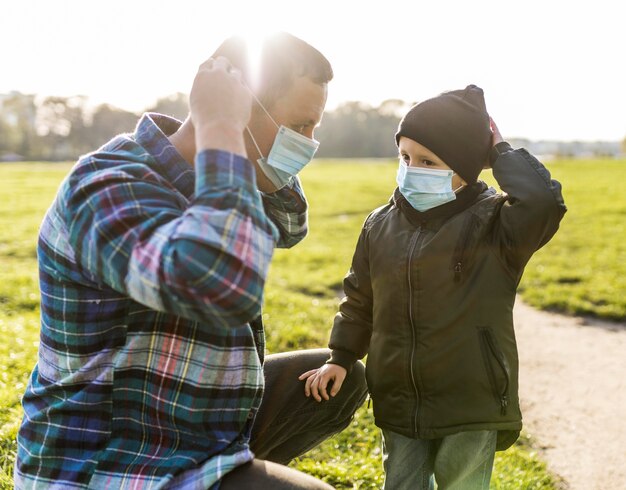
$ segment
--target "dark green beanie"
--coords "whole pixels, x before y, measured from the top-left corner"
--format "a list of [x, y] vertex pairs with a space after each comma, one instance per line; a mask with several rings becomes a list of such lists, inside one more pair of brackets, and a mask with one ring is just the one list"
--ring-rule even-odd
[[400, 122], [395, 138], [398, 145], [400, 136], [405, 136], [421, 144], [434, 153], [469, 184], [476, 182], [479, 174], [487, 162], [492, 140], [489, 117], [486, 108], [482, 89], [474, 85], [468, 85], [465, 89], [446, 92], [413, 106]]

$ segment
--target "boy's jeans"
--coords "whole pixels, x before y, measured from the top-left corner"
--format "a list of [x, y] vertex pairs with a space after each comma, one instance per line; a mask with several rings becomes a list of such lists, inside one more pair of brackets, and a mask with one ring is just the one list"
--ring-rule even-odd
[[384, 490], [433, 490], [436, 479], [438, 490], [488, 490], [491, 476], [496, 447], [497, 431], [471, 431], [455, 434], [438, 439], [412, 439], [383, 428], [383, 463], [385, 471]]

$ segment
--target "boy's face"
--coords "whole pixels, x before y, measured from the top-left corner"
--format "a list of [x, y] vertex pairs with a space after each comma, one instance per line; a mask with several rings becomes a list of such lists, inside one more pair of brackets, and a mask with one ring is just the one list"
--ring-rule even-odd
[[[402, 135], [399, 140], [399, 153], [400, 159], [408, 166], [444, 170], [452, 170], [447, 164], [434, 153], [424, 146], [413, 140]], [[452, 188], [455, 189], [467, 184], [460, 176], [454, 173], [452, 179]]]

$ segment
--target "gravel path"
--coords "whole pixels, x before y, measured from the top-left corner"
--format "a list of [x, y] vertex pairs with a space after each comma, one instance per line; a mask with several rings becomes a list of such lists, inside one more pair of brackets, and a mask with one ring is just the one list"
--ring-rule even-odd
[[518, 297], [514, 311], [520, 361], [520, 396], [525, 429], [535, 440], [550, 470], [564, 479], [569, 490], [626, 490], [626, 324], [616, 324], [537, 311], [521, 302]]

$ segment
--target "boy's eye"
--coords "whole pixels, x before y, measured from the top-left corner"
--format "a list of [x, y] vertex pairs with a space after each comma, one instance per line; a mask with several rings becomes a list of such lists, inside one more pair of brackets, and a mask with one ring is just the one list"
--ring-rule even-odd
[[409, 155], [405, 154], [403, 154], [402, 153], [401, 158], [406, 164], [410, 163], [410, 159]]
[[436, 163], [433, 162], [427, 159], [422, 159], [421, 162], [423, 165], [428, 166], [436, 166]]

